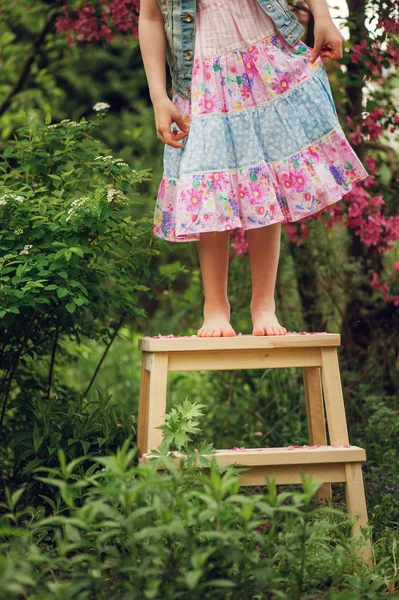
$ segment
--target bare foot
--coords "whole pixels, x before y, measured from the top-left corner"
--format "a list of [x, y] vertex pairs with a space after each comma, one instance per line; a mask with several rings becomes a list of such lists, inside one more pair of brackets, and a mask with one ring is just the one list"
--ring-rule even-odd
[[211, 306], [205, 302], [204, 309], [204, 321], [202, 327], [198, 330], [197, 335], [199, 337], [232, 337], [236, 335], [235, 331], [230, 324], [230, 306], [216, 305]]
[[256, 309], [251, 306], [251, 310], [253, 325], [253, 330], [252, 334], [256, 336], [262, 336], [267, 335], [272, 336], [281, 335], [285, 335], [287, 332], [286, 328], [280, 325], [273, 309], [264, 306]]

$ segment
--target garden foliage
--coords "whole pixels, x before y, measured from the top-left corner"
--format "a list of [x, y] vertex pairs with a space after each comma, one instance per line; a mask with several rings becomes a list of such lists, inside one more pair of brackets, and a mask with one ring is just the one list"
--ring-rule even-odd
[[[396, 108], [399, 16], [397, 0], [348, 0], [348, 39], [343, 65], [329, 65], [329, 75], [341, 120], [371, 176], [350, 195], [318, 218], [284, 228], [276, 300], [279, 316], [288, 330], [342, 332], [341, 369], [351, 442], [367, 448], [367, 462], [363, 467], [376, 562], [374, 573], [362, 566], [354, 550], [342, 486], [336, 486], [333, 506], [322, 508], [313, 500], [317, 483], [305, 480], [302, 492], [291, 488], [284, 494], [271, 483], [266, 487], [239, 491], [234, 469], [219, 473], [212, 465], [208, 474], [194, 469], [194, 462], [217, 447], [262, 447], [308, 443], [302, 374], [296, 370], [277, 370], [171, 374], [168, 392], [170, 403], [159, 460], [168, 468], [158, 473], [159, 462], [138, 466], [135, 442], [140, 366], [137, 339], [145, 335], [195, 333], [201, 321], [202, 289], [195, 244], [169, 245], [151, 236], [152, 211], [162, 165], [162, 148], [156, 136], [136, 35], [137, 0], [21, 2], [1, 4], [0, 156], [0, 599], [100, 599], [116, 592], [121, 598], [190, 599], [298, 599], [359, 600], [398, 596], [399, 558], [399, 506], [398, 299], [399, 295], [397, 113]], [[231, 251], [229, 290], [236, 331], [250, 333], [250, 272], [245, 239], [235, 234]], [[185, 472], [166, 457], [167, 451], [188, 453], [190, 466]], [[310, 18], [306, 6], [302, 6], [302, 19]], [[306, 37], [311, 46], [311, 20]]]

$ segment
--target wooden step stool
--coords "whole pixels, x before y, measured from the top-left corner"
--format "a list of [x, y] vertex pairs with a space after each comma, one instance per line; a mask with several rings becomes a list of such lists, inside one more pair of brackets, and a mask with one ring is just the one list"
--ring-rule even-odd
[[[367, 525], [367, 513], [361, 466], [366, 459], [365, 449], [349, 445], [349, 441], [337, 352], [340, 341], [340, 334], [288, 334], [284, 336], [264, 336], [240, 335], [228, 338], [170, 337], [143, 338], [139, 340], [139, 348], [142, 352], [142, 363], [138, 429], [138, 444], [141, 461], [148, 459], [162, 440], [162, 433], [157, 427], [163, 424], [166, 411], [168, 371], [180, 371], [258, 369], [293, 367], [302, 367], [303, 372], [310, 445], [317, 448], [292, 447], [234, 450], [217, 450], [214, 455], [218, 464], [225, 465], [234, 464], [248, 468], [240, 477], [241, 486], [265, 485], [265, 475], [274, 476], [277, 484], [301, 484], [300, 470], [324, 482], [318, 492], [318, 498], [332, 498], [331, 483], [345, 482], [348, 512], [351, 517], [360, 515], [353, 529], [353, 536], [362, 537], [360, 527]], [[371, 546], [361, 548], [365, 560], [371, 565]], [[327, 445], [326, 421], [328, 429], [330, 445]]]

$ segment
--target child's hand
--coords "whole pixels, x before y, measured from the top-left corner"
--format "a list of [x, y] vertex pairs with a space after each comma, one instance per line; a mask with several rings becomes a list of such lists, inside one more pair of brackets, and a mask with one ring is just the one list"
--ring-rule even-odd
[[321, 18], [315, 20], [315, 29], [314, 27], [315, 42], [312, 55], [308, 62], [314, 63], [319, 56], [331, 59], [341, 59], [343, 56], [343, 46], [345, 39], [333, 22], [331, 18]]
[[[176, 148], [183, 148], [184, 146], [179, 141], [188, 135], [188, 129], [181, 115], [173, 101], [167, 97], [153, 103], [155, 116], [157, 136], [166, 144]], [[176, 131], [171, 132], [171, 126], [174, 122], [177, 125], [182, 132], [181, 134]]]

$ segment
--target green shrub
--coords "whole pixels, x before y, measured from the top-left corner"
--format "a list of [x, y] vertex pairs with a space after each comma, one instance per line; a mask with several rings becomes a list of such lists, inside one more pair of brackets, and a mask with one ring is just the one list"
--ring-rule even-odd
[[[278, 492], [274, 483], [269, 481], [267, 493], [241, 494], [235, 470], [219, 473], [213, 462], [207, 475], [192, 467], [185, 470], [166, 457], [135, 467], [135, 451], [127, 441], [117, 454], [95, 458], [92, 467], [82, 470], [83, 457], [67, 465], [63, 452], [59, 453], [60, 465], [37, 476], [52, 497], [55, 489], [60, 502], [56, 505], [49, 499], [50, 516], [44, 518], [43, 509], [26, 509], [19, 514], [20, 493], [8, 498], [7, 511], [0, 521], [3, 557], [0, 568], [0, 587], [5, 599], [24, 597], [31, 599], [101, 599], [117, 592], [121, 600], [135, 598], [204, 600], [265, 598], [282, 599], [318, 598], [328, 589], [327, 598], [347, 588], [351, 594], [339, 598], [371, 598], [363, 593], [354, 597], [353, 590], [366, 588], [364, 577], [367, 572], [356, 555], [346, 516], [337, 510], [316, 505], [313, 499], [318, 483], [303, 479], [303, 492]], [[376, 593], [384, 590], [384, 582], [378, 575], [368, 574], [367, 587]], [[163, 473], [156, 472], [162, 461]]]
[[[111, 157], [93, 135], [104, 121], [106, 104], [93, 107], [98, 111], [94, 120], [42, 125], [37, 118], [18, 131], [15, 139], [3, 152], [0, 168], [0, 425], [2, 432], [1, 470], [5, 476], [24, 477], [36, 465], [50, 463], [61, 446], [69, 458], [111, 447], [115, 449], [123, 436], [117, 425], [124, 427], [124, 435], [133, 433], [127, 403], [122, 407], [114, 406], [107, 393], [87, 398], [106, 354], [124, 322], [140, 320], [145, 313], [142, 298], [151, 295], [150, 285], [156, 284], [158, 275], [150, 270], [149, 261], [157, 252], [152, 248], [151, 219], [134, 220], [130, 213], [137, 200], [136, 185], [150, 176], [146, 171], [137, 172], [120, 159]], [[103, 346], [102, 355], [86, 386], [77, 393], [65, 378], [57, 377], [69, 355], [68, 341], [79, 342], [83, 339], [92, 339]]]

